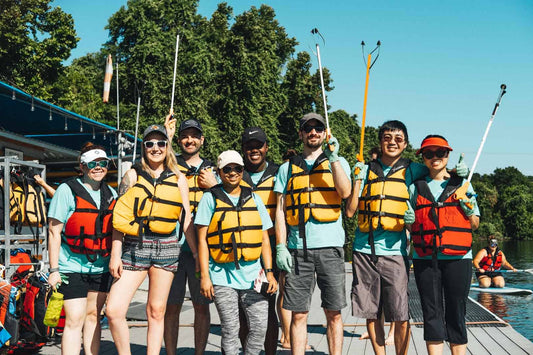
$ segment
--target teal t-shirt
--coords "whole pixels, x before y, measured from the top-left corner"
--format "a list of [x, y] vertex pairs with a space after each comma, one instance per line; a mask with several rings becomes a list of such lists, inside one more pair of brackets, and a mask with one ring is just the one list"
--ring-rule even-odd
[[[431, 193], [435, 199], [438, 199], [448, 184], [449, 180], [433, 180], [427, 175], [426, 180]], [[472, 259], [472, 249], [466, 254], [461, 256], [447, 255], [438, 252], [437, 258], [441, 260]], [[415, 185], [411, 184], [409, 187], [410, 202], [414, 209], [416, 205], [417, 196], [418, 196]], [[417, 254], [416, 249], [413, 248], [413, 259], [426, 259], [431, 260], [432, 256], [421, 257]], [[474, 214], [478, 216], [480, 215], [479, 207], [476, 200], [474, 207]], [[471, 184], [467, 188], [467, 193], [475, 194]], [[463, 178], [463, 185], [465, 181]]]
[[[343, 247], [345, 239], [345, 232], [342, 225], [342, 214], [335, 222], [320, 222], [315, 220], [311, 215], [305, 226], [305, 230], [308, 249], [330, 247]], [[285, 194], [286, 192], [288, 180], [290, 178], [289, 171], [289, 162], [286, 162], [280, 166], [277, 174], [274, 189], [275, 192]], [[293, 226], [287, 225], [288, 231], [288, 249], [303, 249], [303, 240], [299, 236], [298, 226]], [[350, 180], [350, 167], [348, 162], [343, 157], [339, 157], [342, 168]], [[304, 160], [310, 170], [313, 166], [316, 160]]]
[[[407, 256], [407, 238], [405, 229], [397, 232], [393, 231], [386, 231], [380, 227], [373, 231], [375, 250], [376, 255], [386, 256], [387, 255], [400, 255]], [[406, 170], [405, 178], [406, 180], [406, 189], [414, 181], [428, 174], [428, 170], [426, 166], [418, 163], [412, 162]], [[367, 254], [371, 254], [371, 249], [368, 240], [369, 233], [360, 231], [359, 227], [356, 227], [355, 236], [353, 243], [353, 250], [359, 252]], [[367, 180], [368, 165], [365, 165], [362, 172], [365, 177], [361, 183], [361, 188], [359, 195], [360, 197]], [[388, 174], [392, 167], [384, 164], [379, 160], [385, 176]]]
[[[181, 234], [183, 235], [179, 239], [178, 243], [181, 244], [181, 251], [190, 252], [191, 252], [190, 246], [189, 246], [187, 241], [186, 240], [184, 233]], [[222, 183], [221, 182], [220, 178], [216, 172], [215, 168], [213, 166], [213, 172], [218, 183]], [[204, 161], [203, 158], [199, 165], [195, 166], [191, 166], [191, 168], [194, 168], [197, 173], [199, 168]], [[176, 234], [178, 234], [179, 233], [180, 225], [179, 221], [178, 220], [176, 227]], [[193, 219], [194, 221], [194, 215], [193, 217], [192, 215]]]
[[[239, 260], [239, 269], [237, 269], [234, 262], [224, 263], [215, 263], [210, 256], [209, 265], [210, 277], [213, 285], [226, 286], [240, 290], [253, 288], [253, 284], [259, 273], [262, 267], [260, 258], [254, 261], [247, 261]], [[198, 206], [194, 224], [201, 226], [208, 226], [210, 223], [215, 210], [215, 202], [211, 192], [205, 192]], [[272, 222], [266, 209], [264, 204], [257, 195], [253, 193], [253, 198], [261, 218], [263, 231], [267, 230], [272, 227]], [[224, 191], [235, 207], [238, 203], [239, 197], [235, 197], [228, 194]]]
[[[90, 262], [84, 254], [73, 253], [65, 242], [62, 240], [59, 256], [59, 266], [61, 273], [72, 273], [95, 274], [100, 274], [108, 271], [109, 261], [109, 257], [96, 256], [96, 261]], [[50, 203], [48, 214], [48, 218], [53, 218], [65, 224], [73, 213], [75, 209], [75, 200], [71, 188], [66, 184], [61, 184], [56, 191]], [[100, 190], [94, 191], [83, 184], [80, 184], [84, 187], [98, 207], [100, 206]], [[110, 188], [115, 198], [118, 196], [114, 189]], [[81, 183], [80, 179], [76, 180]]]

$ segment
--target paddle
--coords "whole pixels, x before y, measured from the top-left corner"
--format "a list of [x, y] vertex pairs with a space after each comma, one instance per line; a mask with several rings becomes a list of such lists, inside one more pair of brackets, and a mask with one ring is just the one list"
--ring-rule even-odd
[[528, 273], [533, 274], [533, 269], [518, 269], [514, 270], [508, 269], [500, 269], [502, 270], [488, 271], [489, 272], [498, 272], [509, 273], [520, 272], [524, 272]]

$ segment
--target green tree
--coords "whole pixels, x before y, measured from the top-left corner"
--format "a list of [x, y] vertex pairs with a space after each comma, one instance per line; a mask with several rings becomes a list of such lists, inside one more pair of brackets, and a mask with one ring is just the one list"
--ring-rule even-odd
[[3, 79], [28, 92], [43, 99], [50, 99], [52, 85], [58, 77], [63, 67], [62, 62], [68, 58], [72, 49], [76, 47], [77, 39], [72, 16], [62, 11], [60, 7], [50, 7], [50, 0], [2, 0], [1, 4], [0, 31], [0, 74]]

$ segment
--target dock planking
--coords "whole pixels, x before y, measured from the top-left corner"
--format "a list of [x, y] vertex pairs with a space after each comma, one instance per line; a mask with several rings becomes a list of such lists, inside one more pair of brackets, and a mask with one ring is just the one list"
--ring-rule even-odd
[[[468, 343], [467, 354], [533, 354], [533, 343], [517, 332], [510, 326], [489, 326], [468, 325]], [[346, 263], [346, 283], [347, 307], [341, 312], [344, 324], [344, 335], [343, 354], [374, 354], [370, 340], [359, 340], [360, 335], [366, 331], [366, 320], [351, 316], [350, 296], [352, 279], [351, 265]], [[308, 342], [312, 349], [305, 354], [329, 354], [326, 336], [326, 321], [324, 313], [321, 307], [320, 292], [316, 287], [312, 300], [308, 320]], [[178, 344], [178, 354], [183, 355], [194, 354], [194, 338], [192, 325], [194, 317], [194, 313], [190, 300], [186, 300], [181, 315], [181, 323]], [[214, 304], [210, 305], [212, 324], [205, 354], [221, 354], [220, 343], [220, 321]], [[133, 322], [137, 325], [130, 328], [130, 339], [132, 354], [146, 354], [146, 331], [145, 322]], [[423, 339], [423, 327], [411, 326], [411, 337], [408, 355], [427, 354], [424, 340]], [[102, 340], [99, 354], [112, 355], [117, 353], [109, 329], [103, 329], [102, 334]], [[61, 354], [59, 337], [56, 342], [51, 342], [46, 346], [42, 348], [39, 354], [54, 355]], [[140, 289], [135, 297], [133, 305], [138, 308], [139, 302], [146, 303], [146, 290]], [[290, 354], [289, 350], [278, 347], [277, 354]], [[451, 354], [449, 346], [445, 343], [444, 354]], [[387, 346], [387, 353], [394, 353], [394, 346]], [[389, 325], [386, 324], [384, 333], [388, 333]], [[166, 354], [166, 350], [162, 349], [161, 354]]]

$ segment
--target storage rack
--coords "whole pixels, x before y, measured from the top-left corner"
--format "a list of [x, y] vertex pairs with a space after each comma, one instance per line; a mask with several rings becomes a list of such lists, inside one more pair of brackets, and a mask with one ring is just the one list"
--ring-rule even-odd
[[[20, 265], [43, 265], [48, 263], [47, 242], [47, 227], [46, 223], [41, 227], [36, 226], [32, 228], [37, 232], [37, 236], [31, 233], [31, 229], [27, 226], [23, 227], [21, 234], [15, 234], [14, 229], [10, 224], [10, 205], [11, 183], [11, 172], [13, 168], [24, 170], [33, 167], [35, 171], [40, 172], [41, 177], [45, 180], [46, 172], [46, 166], [30, 161], [26, 161], [20, 160], [14, 157], [0, 157], [0, 170], [2, 173], [0, 179], [3, 179], [3, 212], [4, 228], [0, 230], [0, 253], [4, 252], [0, 262], [5, 268], [5, 279], [9, 280], [12, 275]], [[38, 262], [24, 264], [16, 263], [10, 263], [11, 250], [19, 248], [30, 250], [31, 255], [40, 260]], [[44, 191], [41, 191], [42, 197], [44, 201]]]

